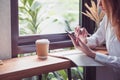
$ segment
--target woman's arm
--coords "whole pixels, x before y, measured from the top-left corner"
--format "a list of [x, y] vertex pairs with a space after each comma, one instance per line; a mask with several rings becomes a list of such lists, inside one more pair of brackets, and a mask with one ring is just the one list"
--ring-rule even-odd
[[91, 48], [95, 48], [97, 46], [101, 45], [105, 40], [105, 36], [106, 32], [105, 34], [105, 29], [107, 22], [107, 17], [105, 16], [101, 22], [99, 28], [98, 29], [92, 36], [88, 37], [87, 38], [87, 45]]
[[108, 66], [113, 67], [117, 69], [120, 69], [120, 57], [115, 56], [111, 56], [107, 55], [97, 52], [96, 53], [95, 60], [100, 62], [101, 63], [102, 63]]
[[120, 69], [120, 57], [115, 56], [111, 56], [107, 55], [97, 52], [94, 51], [88, 47], [85, 43], [80, 40], [82, 39], [78, 39], [78, 40], [77, 42], [75, 36], [71, 35], [69, 35], [75, 47], [83, 52], [88, 56], [95, 59], [95, 60], [100, 62], [101, 63], [102, 63], [111, 67], [113, 67], [117, 69]]

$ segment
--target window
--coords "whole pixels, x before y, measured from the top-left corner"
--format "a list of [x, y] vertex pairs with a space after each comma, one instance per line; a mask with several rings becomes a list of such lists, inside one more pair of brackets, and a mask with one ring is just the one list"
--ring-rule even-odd
[[[73, 30], [76, 24], [79, 24], [79, 17], [80, 13], [79, 12], [81, 9], [79, 4], [81, 4], [81, 0], [55, 0], [57, 1], [51, 0], [50, 1], [44, 0], [45, 1], [37, 0], [30, 0], [30, 1], [34, 1], [34, 3], [42, 6], [40, 6], [36, 5], [32, 7], [35, 8], [36, 6], [41, 8], [40, 9], [38, 16], [39, 15], [37, 19], [35, 20], [40, 19], [38, 22], [36, 21], [35, 25], [38, 24], [39, 24], [39, 26], [37, 30], [31, 29], [33, 30], [33, 33], [30, 32], [30, 30], [25, 30], [26, 24], [29, 29], [31, 24], [27, 24], [30, 22], [27, 23], [28, 17], [26, 17], [26, 15], [27, 13], [24, 11], [23, 10], [23, 6], [24, 6], [21, 1], [26, 1], [24, 0], [15, 0], [17, 1], [11, 0], [11, 7], [12, 25], [12, 35], [14, 36], [12, 42], [13, 43], [14, 43], [12, 47], [13, 47], [13, 57], [17, 55], [19, 53], [26, 53], [35, 51], [35, 40], [43, 38], [45, 38], [49, 39], [51, 43], [50, 44], [50, 49], [55, 49], [69, 47], [73, 46], [71, 42], [71, 41], [68, 36], [65, 32], [65, 29], [69, 30]], [[41, 15], [43, 13], [47, 13], [43, 15]], [[29, 14], [27, 16], [32, 17]], [[42, 19], [41, 16], [44, 16]], [[13, 46], [17, 46], [17, 48], [15, 47]], [[24, 14], [22, 13], [26, 13], [26, 14]], [[57, 28], [56, 29], [56, 30], [53, 29]], [[27, 5], [28, 7], [28, 2]], [[49, 33], [48, 31], [49, 29]], [[26, 35], [25, 33], [26, 31]], [[69, 6], [66, 6], [67, 5]], [[60, 30], [61, 29], [63, 30]], [[42, 31], [39, 31], [40, 30]]]
[[[11, 0], [11, 33], [12, 37], [11, 35], [12, 39], [11, 37], [12, 41], [12, 57], [16, 57], [18, 53], [22, 53], [31, 52], [35, 51], [35, 40], [43, 38], [47, 38], [51, 41], [50, 48], [51, 49], [62, 48], [69, 47], [73, 46], [70, 39], [69, 38], [66, 33], [62, 32], [64, 33], [49, 34], [33, 35], [19, 36], [18, 17], [18, 0]], [[95, 76], [95, 70], [93, 66], [93, 68], [89, 67], [85, 68], [85, 80], [96, 80], [94, 79], [96, 78], [91, 76]], [[92, 22], [86, 17], [82, 15], [82, 26], [86, 27], [89, 32], [92, 33], [93, 28], [90, 27], [90, 25], [94, 25], [94, 23]], [[91, 1], [89, 0], [79, 0], [79, 3], [82, 3], [83, 8], [82, 6], [82, 11], [85, 11], [85, 7], [83, 6], [85, 2], [89, 3]], [[79, 12], [81, 9], [81, 8], [79, 8]], [[81, 14], [79, 17], [80, 17], [79, 19], [81, 18]], [[65, 1], [69, 1], [71, 0], [67, 0]], [[79, 23], [80, 24], [81, 24], [80, 20]], [[40, 0], [42, 1], [44, 0]], [[59, 0], [61, 1], [63, 0]]]

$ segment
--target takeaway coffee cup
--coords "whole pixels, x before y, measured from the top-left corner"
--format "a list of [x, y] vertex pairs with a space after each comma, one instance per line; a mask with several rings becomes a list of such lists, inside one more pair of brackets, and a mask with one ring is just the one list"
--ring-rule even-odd
[[47, 59], [48, 54], [49, 46], [50, 41], [47, 39], [38, 39], [40, 40], [36, 40], [36, 52], [38, 56], [39, 59]]

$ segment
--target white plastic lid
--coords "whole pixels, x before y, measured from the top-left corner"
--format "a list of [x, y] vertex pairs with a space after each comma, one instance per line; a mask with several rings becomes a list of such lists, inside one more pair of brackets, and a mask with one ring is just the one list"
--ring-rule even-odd
[[39, 39], [35, 41], [37, 42], [35, 43], [40, 43], [45, 44], [45, 43], [49, 44], [51, 42], [47, 39]]

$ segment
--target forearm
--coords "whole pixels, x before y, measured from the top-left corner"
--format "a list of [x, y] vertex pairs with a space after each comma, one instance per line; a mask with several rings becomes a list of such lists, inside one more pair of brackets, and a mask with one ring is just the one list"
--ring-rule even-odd
[[115, 56], [111, 56], [100, 53], [97, 52], [95, 58], [95, 60], [100, 62], [108, 66], [113, 67], [119, 69], [120, 69], [120, 57]]

